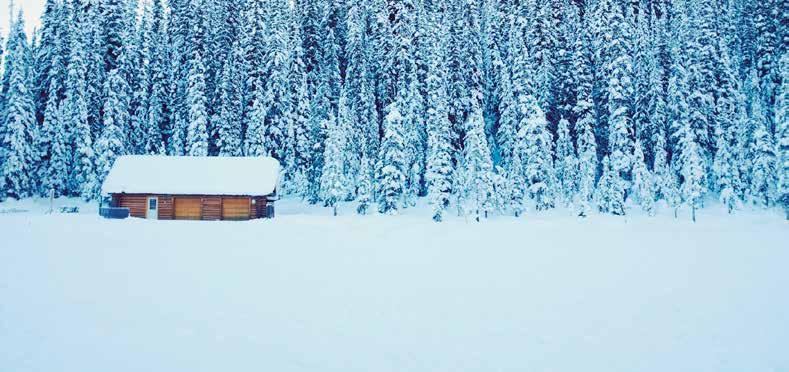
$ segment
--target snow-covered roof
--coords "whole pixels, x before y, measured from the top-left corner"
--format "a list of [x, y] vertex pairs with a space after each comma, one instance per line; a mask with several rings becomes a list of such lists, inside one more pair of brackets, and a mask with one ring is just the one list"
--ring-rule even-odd
[[144, 193], [183, 195], [216, 195], [261, 196], [273, 194], [277, 185], [280, 171], [280, 164], [276, 159], [265, 157], [181, 157], [159, 156], [121, 156], [115, 162], [102, 187], [102, 194], [123, 193], [133, 194]]

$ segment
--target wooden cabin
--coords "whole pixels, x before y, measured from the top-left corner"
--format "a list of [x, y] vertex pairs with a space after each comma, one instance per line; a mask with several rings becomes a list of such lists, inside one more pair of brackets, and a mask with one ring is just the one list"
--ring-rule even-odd
[[246, 220], [264, 218], [273, 218], [277, 184], [279, 179], [280, 165], [276, 159], [265, 157], [179, 157], [157, 156], [121, 156], [115, 162], [102, 187], [102, 195], [109, 199], [111, 207], [129, 209], [131, 217], [160, 220]]

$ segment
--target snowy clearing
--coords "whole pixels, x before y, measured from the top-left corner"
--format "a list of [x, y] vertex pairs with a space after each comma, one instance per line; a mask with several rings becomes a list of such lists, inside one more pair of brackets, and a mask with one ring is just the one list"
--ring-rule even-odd
[[789, 225], [778, 212], [745, 211], [728, 218], [717, 205], [700, 211], [698, 224], [673, 219], [666, 210], [657, 218], [596, 216], [580, 221], [558, 211], [518, 219], [502, 217], [480, 224], [455, 219], [441, 225], [430, 222], [427, 208], [416, 208], [401, 216], [329, 217], [330, 211], [285, 200], [278, 204], [278, 219], [246, 222], [114, 221], [100, 219], [88, 204], [80, 215], [43, 215], [47, 202], [0, 202], [0, 233], [5, 239], [0, 251], [0, 371], [114, 371], [349, 371], [370, 372], [403, 371], [733, 371], [789, 371], [789, 269]]

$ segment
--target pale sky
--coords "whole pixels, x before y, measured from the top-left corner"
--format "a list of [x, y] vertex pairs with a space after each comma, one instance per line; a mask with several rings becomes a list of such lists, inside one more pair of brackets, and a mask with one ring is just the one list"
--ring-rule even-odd
[[[39, 20], [45, 0], [13, 0], [14, 6], [15, 6], [14, 17], [21, 7], [24, 12], [26, 27], [29, 37], [30, 37], [32, 30], [40, 24]], [[9, 19], [9, 6], [12, 0], [0, 0], [0, 33], [5, 38], [8, 34], [10, 22]]]

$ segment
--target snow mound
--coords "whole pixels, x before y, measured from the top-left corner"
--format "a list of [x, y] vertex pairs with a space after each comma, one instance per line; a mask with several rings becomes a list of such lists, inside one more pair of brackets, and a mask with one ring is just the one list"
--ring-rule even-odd
[[269, 195], [275, 192], [280, 172], [280, 164], [276, 159], [265, 157], [181, 157], [159, 156], [121, 156], [115, 162], [102, 188], [102, 195], [114, 193], [151, 193], [193, 195], [237, 195], [252, 196]]

